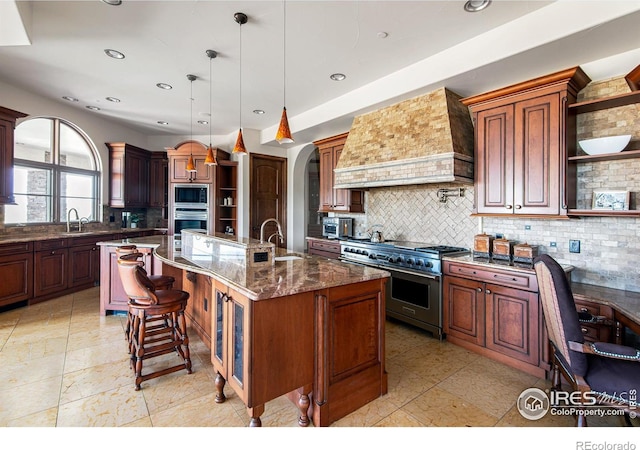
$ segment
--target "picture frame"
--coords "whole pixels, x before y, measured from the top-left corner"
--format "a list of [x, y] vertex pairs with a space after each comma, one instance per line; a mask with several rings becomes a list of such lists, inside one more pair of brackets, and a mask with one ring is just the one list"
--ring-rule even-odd
[[629, 210], [629, 204], [630, 192], [622, 190], [594, 190], [593, 193], [592, 210], [624, 211]]

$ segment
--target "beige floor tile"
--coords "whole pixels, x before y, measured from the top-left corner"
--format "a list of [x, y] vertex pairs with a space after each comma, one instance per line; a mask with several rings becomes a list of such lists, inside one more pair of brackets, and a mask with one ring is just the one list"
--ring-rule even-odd
[[375, 424], [376, 427], [423, 427], [424, 425], [412, 416], [403, 410], [400, 409], [395, 411], [391, 414]]
[[0, 367], [10, 364], [14, 364], [21, 363], [45, 357], [57, 355], [64, 355], [66, 350], [68, 340], [67, 336], [60, 336], [62, 337], [45, 339], [34, 341], [18, 343], [14, 341], [5, 344], [2, 348], [2, 352], [0, 352]]
[[46, 410], [41, 411], [16, 419], [8, 421], [7, 426], [12, 427], [56, 427], [58, 408], [54, 407]]
[[387, 400], [385, 395], [374, 400], [348, 415], [332, 424], [331, 426], [338, 427], [369, 427], [373, 426], [389, 415], [398, 408]]
[[214, 400], [215, 396], [212, 392], [211, 394], [199, 397], [164, 410], [151, 414], [151, 421], [154, 427], [224, 427], [242, 427], [246, 426], [231, 405], [224, 404], [216, 404]]
[[142, 393], [128, 386], [104, 392], [60, 405], [59, 409], [57, 427], [108, 427], [121, 426], [141, 419], [149, 415]]
[[6, 426], [11, 421], [53, 408], [57, 407], [59, 401], [61, 385], [61, 376], [55, 376], [53, 377], [26, 384], [17, 385], [14, 383], [0, 383], [1, 388], [0, 391], [0, 426]]
[[418, 371], [409, 369], [399, 363], [387, 364], [386, 368], [388, 376], [388, 392], [384, 397], [384, 399], [398, 408], [414, 399], [432, 387], [437, 383], [437, 379], [424, 374]]
[[67, 352], [65, 362], [64, 373], [74, 372], [96, 366], [107, 364], [111, 364], [121, 366], [124, 370], [129, 368], [129, 355], [126, 351], [126, 345], [123, 338], [121, 345], [114, 345], [110, 343], [104, 343], [101, 345], [91, 346]]
[[[214, 387], [209, 376], [206, 372], [196, 370], [189, 375], [185, 370], [174, 373], [143, 382], [141, 391], [143, 392], [145, 400], [151, 414], [154, 414], [202, 396], [206, 396], [214, 392]], [[133, 374], [131, 374], [131, 383], [132, 389], [134, 383]]]
[[481, 427], [494, 426], [498, 419], [488, 414], [465, 399], [452, 394], [444, 390], [435, 387], [401, 408], [404, 411], [412, 416], [425, 426], [450, 427]]
[[65, 354], [57, 354], [40, 358], [20, 362], [5, 366], [0, 366], [0, 389], [8, 389], [13, 388], [62, 375]]
[[126, 388], [132, 391], [134, 390], [134, 380], [133, 373], [129, 370], [126, 360], [119, 363], [107, 363], [93, 366], [73, 372], [65, 373], [63, 377], [62, 392], [60, 398], [61, 405], [77, 401], [101, 393], [113, 390], [115, 388]]

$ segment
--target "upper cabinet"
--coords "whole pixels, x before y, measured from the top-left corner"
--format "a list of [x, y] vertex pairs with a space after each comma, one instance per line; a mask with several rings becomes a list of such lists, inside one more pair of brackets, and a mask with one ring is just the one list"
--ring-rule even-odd
[[577, 93], [589, 83], [590, 79], [579, 66], [522, 83], [462, 100], [471, 109], [475, 126], [475, 213], [479, 215], [507, 215], [527, 217], [551, 216], [566, 217], [569, 209], [575, 207], [575, 170], [570, 170], [567, 164], [568, 146], [576, 146], [576, 116], [568, 114], [568, 105], [576, 102]]
[[24, 117], [28, 114], [26, 114], [3, 107], [0, 107], [0, 204], [11, 204], [15, 203], [13, 192], [13, 171], [14, 149], [14, 132], [16, 120]]
[[150, 207], [167, 208], [168, 204], [168, 160], [166, 152], [152, 152], [150, 162], [150, 181], [149, 204]]
[[[175, 149], [169, 150], [169, 180], [173, 183], [187, 183], [191, 182], [204, 183], [213, 183], [215, 170], [214, 166], [205, 165], [205, 160], [207, 152], [207, 146], [197, 141], [185, 141], [177, 146]], [[191, 172], [187, 171], [187, 165], [190, 157], [193, 157], [196, 172]]]
[[334, 189], [335, 181], [334, 169], [336, 167], [344, 146], [348, 133], [345, 133], [340, 135], [313, 142], [319, 148], [320, 161], [319, 165], [320, 179], [319, 212], [364, 212], [364, 192], [359, 190], [341, 189]]
[[109, 166], [110, 170], [110, 201], [109, 206], [116, 208], [149, 207], [149, 181], [151, 152], [141, 148], [122, 142], [116, 143], [106, 143], [110, 154]]

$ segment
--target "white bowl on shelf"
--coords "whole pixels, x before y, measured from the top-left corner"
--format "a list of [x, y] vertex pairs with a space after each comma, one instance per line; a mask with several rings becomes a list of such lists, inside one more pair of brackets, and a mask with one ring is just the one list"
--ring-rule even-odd
[[584, 152], [590, 155], [598, 155], [621, 152], [626, 147], [630, 141], [632, 135], [620, 135], [616, 136], [612, 136], [583, 140], [578, 141], [580, 146]]

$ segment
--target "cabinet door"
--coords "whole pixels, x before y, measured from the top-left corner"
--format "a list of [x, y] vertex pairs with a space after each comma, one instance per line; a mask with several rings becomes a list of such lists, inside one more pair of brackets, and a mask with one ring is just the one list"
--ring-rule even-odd
[[196, 181], [202, 183], [209, 183], [213, 182], [214, 166], [205, 165], [204, 162], [206, 155], [194, 155], [193, 156], [196, 172], [194, 173], [187, 172], [186, 167], [189, 159], [189, 155], [179, 155], [171, 157], [169, 171], [170, 181], [180, 183]]
[[251, 335], [250, 324], [250, 309], [251, 301], [243, 295], [229, 288], [227, 307], [227, 321], [226, 325], [227, 349], [227, 374], [226, 379], [228, 384], [241, 398], [246, 405], [248, 401], [249, 371], [250, 362], [249, 358], [250, 352], [250, 347], [249, 336]]
[[33, 253], [22, 253], [12, 255], [0, 256], [0, 273], [2, 273], [3, 280], [0, 284], [0, 307], [14, 303], [30, 299], [33, 293]]
[[182, 289], [189, 293], [190, 295], [187, 305], [186, 313], [190, 321], [190, 325], [197, 333], [206, 345], [210, 347], [211, 319], [211, 301], [212, 285], [211, 278], [205, 275], [185, 271], [182, 282]]
[[68, 286], [71, 288], [85, 285], [89, 287], [94, 285], [99, 279], [99, 274], [100, 256], [98, 247], [95, 245], [84, 245], [86, 246], [71, 247], [69, 250], [69, 271]]
[[490, 284], [485, 284], [486, 304], [486, 347], [516, 359], [535, 365], [539, 364], [539, 319], [538, 294]]
[[125, 156], [125, 205], [129, 207], [147, 207], [149, 200], [149, 158], [145, 155], [132, 154], [128, 153]]
[[446, 276], [443, 285], [443, 306], [444, 332], [449, 335], [484, 347], [485, 339], [485, 307], [484, 284], [476, 281]]
[[556, 215], [560, 213], [560, 163], [564, 156], [560, 154], [560, 102], [559, 93], [555, 93], [515, 103], [514, 185], [513, 198], [514, 214], [537, 214]]
[[35, 285], [34, 288], [34, 296], [37, 297], [56, 293], [65, 290], [68, 285], [68, 270], [67, 266], [68, 258], [68, 251], [65, 247], [60, 249], [48, 250], [35, 252], [34, 259], [34, 276]]
[[160, 155], [153, 154], [151, 159], [150, 168], [149, 206], [152, 207], [162, 208], [168, 205], [167, 187], [168, 179], [168, 161], [163, 151]]
[[25, 117], [26, 114], [6, 108], [0, 106], [0, 204], [11, 204], [15, 202], [13, 191], [14, 187], [13, 177], [14, 167], [14, 133], [15, 123], [17, 119]]
[[[347, 189], [333, 189], [333, 207], [334, 211], [350, 211], [350, 191]], [[333, 170], [337, 165], [343, 149], [344, 144], [339, 144], [341, 145], [336, 145], [333, 149], [333, 164], [331, 172], [332, 176], [332, 188], [335, 184], [335, 174]]]
[[324, 212], [333, 211], [334, 201], [334, 194], [333, 190], [334, 180], [334, 174], [333, 170], [334, 166], [333, 159], [333, 148], [325, 148], [319, 150], [320, 166], [320, 175], [319, 184], [320, 188], [319, 197], [319, 211]]
[[227, 341], [226, 330], [227, 314], [228, 288], [219, 282], [214, 282], [212, 288], [213, 305], [212, 309], [211, 328], [211, 358], [214, 369], [226, 378], [227, 370], [227, 366], [226, 362], [227, 358]]
[[513, 141], [514, 137], [513, 130], [513, 105], [502, 106], [478, 112], [476, 116], [476, 200], [478, 213], [511, 213], [513, 209]]

